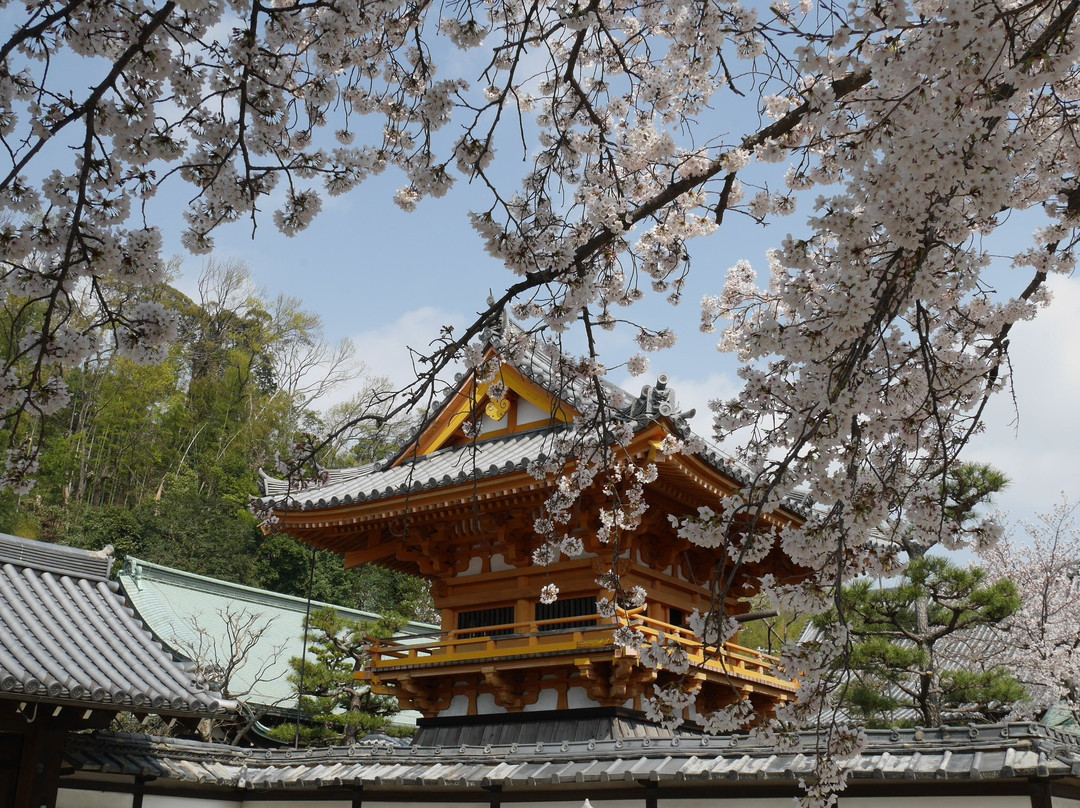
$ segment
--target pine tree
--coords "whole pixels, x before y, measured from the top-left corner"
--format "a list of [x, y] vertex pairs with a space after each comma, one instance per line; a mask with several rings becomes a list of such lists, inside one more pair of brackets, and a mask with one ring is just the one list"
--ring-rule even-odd
[[365, 648], [369, 638], [389, 639], [405, 622], [399, 617], [385, 617], [373, 622], [354, 621], [343, 618], [334, 609], [321, 609], [312, 613], [309, 623], [310, 636], [307, 657], [291, 659], [294, 672], [289, 678], [299, 689], [302, 720], [299, 724], [283, 724], [271, 733], [282, 740], [298, 740], [302, 743], [312, 745], [350, 744], [372, 732], [394, 733], [398, 730], [390, 725], [389, 718], [399, 711], [396, 699], [373, 694], [368, 685], [356, 679], [356, 674], [364, 668], [368, 658]]
[[843, 588], [844, 620], [854, 640], [848, 662], [854, 676], [844, 692], [843, 704], [870, 726], [895, 725], [894, 712], [905, 707], [917, 711], [919, 724], [932, 727], [958, 720], [992, 719], [1007, 711], [1007, 705], [1025, 697], [1025, 690], [1009, 672], [988, 660], [997, 656], [976, 629], [1005, 620], [1021, 606], [1016, 586], [1009, 580], [990, 581], [983, 569], [958, 566], [940, 555], [912, 560], [898, 585], [885, 587], [863, 579]]

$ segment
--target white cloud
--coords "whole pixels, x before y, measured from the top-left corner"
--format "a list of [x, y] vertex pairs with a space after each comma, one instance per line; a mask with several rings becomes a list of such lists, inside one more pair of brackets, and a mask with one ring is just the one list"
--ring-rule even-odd
[[351, 338], [357, 349], [356, 357], [364, 366], [364, 370], [349, 384], [342, 386], [323, 406], [346, 400], [367, 386], [366, 382], [373, 377], [387, 377], [395, 389], [410, 383], [415, 377], [409, 347], [421, 353], [429, 350], [429, 344], [439, 336], [441, 327], [461, 321], [461, 316], [428, 305], [405, 313], [392, 322], [353, 334]]
[[991, 401], [985, 414], [986, 431], [974, 439], [965, 459], [992, 463], [1013, 480], [1008, 490], [996, 498], [997, 505], [1016, 519], [1032, 519], [1035, 513], [1050, 510], [1063, 490], [1072, 498], [1080, 497], [1080, 429], [1077, 425], [1077, 407], [1080, 396], [1080, 279], [1053, 278], [1054, 302], [1031, 322], [1018, 323], [1013, 329], [1010, 347], [1014, 370], [1015, 405], [1007, 389]]
[[736, 396], [741, 390], [740, 380], [735, 376], [719, 373], [712, 373], [707, 376], [694, 378], [671, 375], [669, 386], [674, 390], [680, 408], [683, 412], [693, 409], [697, 411], [690, 422], [694, 432], [708, 439], [712, 440], [712, 413], [709, 407], [709, 402], [718, 399], [727, 399]]

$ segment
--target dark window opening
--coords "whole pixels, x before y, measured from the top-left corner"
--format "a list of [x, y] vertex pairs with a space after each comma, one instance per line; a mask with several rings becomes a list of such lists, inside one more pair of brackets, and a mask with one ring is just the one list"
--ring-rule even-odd
[[669, 608], [669, 624], [676, 627], [686, 627], [686, 612], [680, 609], [674, 608]]
[[[552, 620], [561, 618], [580, 617], [596, 614], [596, 597], [585, 597], [560, 599], [550, 604], [537, 603], [535, 610], [535, 619], [539, 621]], [[545, 632], [588, 627], [597, 625], [596, 619], [590, 620], [576, 620], [571, 622], [546, 624], [539, 627], [540, 632]]]
[[[514, 606], [508, 606], [495, 608], [461, 612], [457, 616], [457, 630], [478, 629], [488, 626], [503, 626], [514, 623]], [[476, 631], [458, 635], [462, 638], [474, 638], [478, 637], [507, 635], [512, 633], [512, 628], [499, 628], [494, 630]]]

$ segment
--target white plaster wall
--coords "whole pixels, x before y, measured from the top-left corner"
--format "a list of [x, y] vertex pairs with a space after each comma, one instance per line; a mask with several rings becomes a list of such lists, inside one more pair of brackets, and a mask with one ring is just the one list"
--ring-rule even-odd
[[589, 697], [586, 688], [582, 687], [573, 687], [568, 689], [567, 694], [567, 701], [569, 709], [599, 706], [598, 703]]
[[517, 401], [517, 423], [520, 425], [536, 423], [540, 421], [551, 422], [551, 416], [525, 399], [522, 398]]
[[[892, 798], [885, 796], [852, 798], [841, 795], [838, 802], [839, 808], [927, 808], [931, 806], [935, 808], [1030, 808], [1030, 798], [1022, 795], [1012, 796], [903, 797]], [[684, 799], [669, 799], [658, 799], [658, 808], [792, 808], [795, 803], [791, 798], [748, 799], [722, 799], [718, 798]]]
[[[644, 793], [640, 799], [630, 800], [626, 799], [620, 800], [603, 800], [590, 797], [587, 789], [582, 789], [580, 797], [569, 801], [565, 800], [554, 802], [503, 802], [504, 808], [581, 808], [586, 798], [593, 808], [643, 808], [645, 801]], [[785, 808], [791, 808], [790, 804]]]
[[1080, 800], [1055, 796], [1051, 798], [1051, 803], [1054, 808], [1080, 808]]
[[472, 557], [470, 560], [467, 568], [458, 574], [459, 578], [461, 576], [475, 575], [482, 572], [483, 559], [480, 557]]
[[244, 800], [241, 808], [352, 808], [352, 800], [317, 801], [309, 798], [305, 800], [298, 799], [294, 800]]
[[537, 701], [532, 704], [523, 707], [523, 712], [532, 712], [557, 709], [558, 695], [556, 691], [552, 690], [542, 690], [539, 694]]
[[243, 808], [243, 803], [239, 801], [212, 799], [203, 799], [191, 797], [184, 797], [153, 795], [144, 795], [143, 800], [143, 808]]
[[721, 806], [730, 806], [734, 808], [794, 808], [795, 804], [794, 800], [788, 796], [783, 798], [753, 799], [732, 798], [728, 799], [712, 798], [680, 799], [658, 799], [658, 808], [717, 808]]
[[506, 563], [503, 554], [493, 554], [490, 558], [490, 567], [492, 572], [498, 572], [516, 569], [513, 566]]
[[57, 795], [56, 808], [130, 808], [133, 798], [131, 794], [60, 788]]
[[[406, 806], [420, 808], [483, 808], [489, 803], [485, 802], [475, 802], [467, 803], [446, 801], [428, 802], [409, 802], [408, 798], [403, 796], [402, 801], [380, 801], [364, 798], [362, 802], [363, 808], [402, 808]], [[312, 803], [310, 808], [321, 808], [318, 803]], [[580, 808], [580, 806], [574, 806], [574, 808]]]
[[1030, 797], [1022, 795], [1013, 796], [964, 796], [923, 798], [911, 797], [897, 798], [877, 797], [849, 798], [839, 797], [839, 808], [880, 808], [885, 803], [891, 808], [925, 808], [929, 805], [942, 808], [1030, 808], [1031, 804]]
[[447, 709], [439, 713], [439, 717], [444, 717], [463, 716], [468, 714], [469, 698], [465, 694], [460, 694], [452, 697], [450, 704]]

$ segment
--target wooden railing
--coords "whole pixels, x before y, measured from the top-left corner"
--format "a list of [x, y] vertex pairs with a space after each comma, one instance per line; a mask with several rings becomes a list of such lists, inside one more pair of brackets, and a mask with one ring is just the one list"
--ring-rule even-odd
[[740, 678], [762, 681], [783, 689], [795, 691], [797, 684], [775, 674], [776, 657], [728, 642], [718, 655], [715, 648], [705, 646], [690, 630], [647, 617], [638, 609], [605, 618], [595, 614], [452, 630], [430, 635], [431, 642], [416, 642], [425, 635], [412, 635], [410, 644], [371, 638], [368, 646], [372, 657], [367, 670], [374, 675], [393, 669], [434, 666], [501, 658], [566, 652], [587, 653], [612, 648], [614, 631], [621, 626], [627, 626], [641, 633], [647, 642], [660, 641], [678, 644], [692, 664]]

